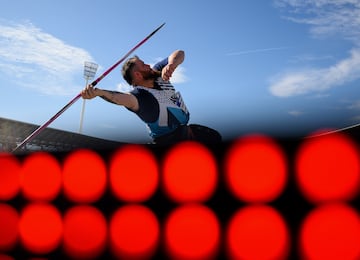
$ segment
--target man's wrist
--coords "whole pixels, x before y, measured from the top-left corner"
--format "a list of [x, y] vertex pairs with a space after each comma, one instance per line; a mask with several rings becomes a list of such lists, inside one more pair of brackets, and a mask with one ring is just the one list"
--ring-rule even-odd
[[98, 96], [102, 96], [105, 94], [102, 92], [105, 92], [101, 89], [95, 88], [94, 91], [95, 95]]

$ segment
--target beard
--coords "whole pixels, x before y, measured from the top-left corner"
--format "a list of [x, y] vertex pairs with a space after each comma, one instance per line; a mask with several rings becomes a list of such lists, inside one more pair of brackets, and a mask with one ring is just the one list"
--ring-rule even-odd
[[152, 69], [145, 71], [140, 71], [140, 73], [141, 73], [144, 80], [149, 80], [153, 79], [154, 80], [161, 76], [161, 72], [160, 71], [156, 71]]

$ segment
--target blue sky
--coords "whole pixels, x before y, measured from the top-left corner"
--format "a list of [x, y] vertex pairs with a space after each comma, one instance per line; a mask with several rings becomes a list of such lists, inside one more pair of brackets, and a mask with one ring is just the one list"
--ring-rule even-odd
[[[245, 134], [258, 133], [281, 136], [306, 135], [318, 129], [336, 129], [360, 123], [360, 0], [270, 0], [184, 1], [80, 0], [33, 0], [12, 0], [2, 4], [0, 11], [0, 117], [41, 125], [47, 121], [84, 88], [83, 67], [85, 60], [100, 64], [96, 77], [100, 75], [147, 35], [165, 21], [165, 26], [134, 53], [151, 65], [178, 49], [183, 49], [186, 54], [185, 62], [178, 68], [172, 80], [176, 88], [180, 91], [191, 114], [191, 122], [205, 125], [215, 128], [228, 140]], [[119, 141], [142, 143], [150, 140], [145, 125], [133, 113], [98, 98], [86, 101], [82, 134]], [[48, 127], [74, 132], [78, 132], [83, 100], [81, 98]], [[99, 88], [113, 90], [130, 91], [120, 73], [121, 65], [98, 84]]]

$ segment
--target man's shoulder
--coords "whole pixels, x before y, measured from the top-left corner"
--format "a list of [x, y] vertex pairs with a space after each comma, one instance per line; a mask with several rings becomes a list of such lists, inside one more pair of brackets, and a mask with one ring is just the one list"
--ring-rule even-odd
[[153, 67], [154, 70], [161, 71], [168, 63], [168, 57], [164, 59], [159, 62], [156, 63]]
[[133, 90], [130, 91], [130, 93], [136, 96], [139, 95], [143, 95], [148, 93], [148, 91], [140, 87], [134, 87]]
[[141, 100], [145, 99], [154, 98], [153, 96], [149, 90], [143, 87], [134, 87], [134, 89], [129, 93], [135, 96], [138, 100], [143, 99]]

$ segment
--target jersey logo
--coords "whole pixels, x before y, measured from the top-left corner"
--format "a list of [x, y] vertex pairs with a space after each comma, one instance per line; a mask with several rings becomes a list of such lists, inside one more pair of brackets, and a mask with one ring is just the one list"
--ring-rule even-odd
[[174, 94], [170, 97], [170, 99], [175, 105], [180, 106], [179, 99], [179, 95], [176, 93]]
[[186, 113], [188, 113], [187, 107], [186, 107], [181, 95], [179, 92], [177, 92], [173, 94], [170, 98], [170, 99], [176, 106], [180, 108]]

